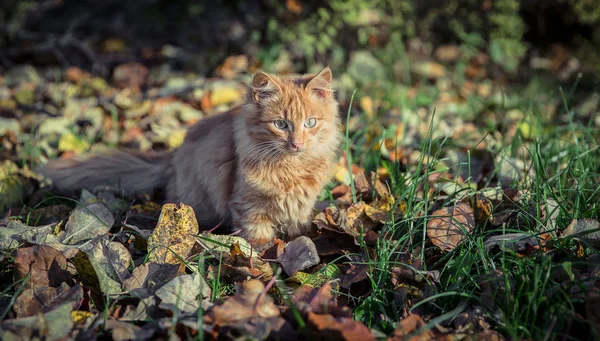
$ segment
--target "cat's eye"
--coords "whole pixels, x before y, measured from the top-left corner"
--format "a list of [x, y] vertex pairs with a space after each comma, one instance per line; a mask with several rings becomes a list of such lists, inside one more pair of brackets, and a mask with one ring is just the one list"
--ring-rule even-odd
[[286, 121], [284, 120], [275, 120], [274, 123], [275, 127], [282, 130], [286, 129], [288, 125]]
[[310, 118], [309, 120], [305, 121], [304, 126], [308, 128], [310, 128], [314, 127], [316, 123], [316, 119], [314, 118]]

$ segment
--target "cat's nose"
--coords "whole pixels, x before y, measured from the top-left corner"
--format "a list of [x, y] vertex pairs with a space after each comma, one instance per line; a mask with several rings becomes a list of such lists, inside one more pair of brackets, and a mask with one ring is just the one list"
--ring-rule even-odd
[[292, 149], [296, 151], [300, 150], [304, 143], [302, 142], [292, 142], [291, 145]]

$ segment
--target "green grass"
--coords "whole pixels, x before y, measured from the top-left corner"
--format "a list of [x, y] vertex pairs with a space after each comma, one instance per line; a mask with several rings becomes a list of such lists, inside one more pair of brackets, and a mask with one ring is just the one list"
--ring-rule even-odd
[[[563, 124], [557, 124], [543, 118], [544, 101], [521, 98], [511, 92], [511, 103], [518, 103], [513, 108], [525, 113], [524, 121], [534, 128], [532, 135], [521, 130], [512, 140], [502, 139], [487, 152], [512, 160], [521, 160], [534, 168], [520, 180], [510, 181], [510, 186], [524, 194], [519, 206], [519, 215], [525, 223], [515, 226], [505, 225], [498, 228], [478, 225], [474, 232], [455, 249], [442, 255], [426, 239], [427, 213], [432, 205], [439, 197], [429, 195], [429, 175], [437, 171], [434, 164], [443, 158], [444, 151], [454, 148], [457, 142], [434, 136], [435, 120], [445, 119], [434, 114], [431, 121], [428, 135], [422, 137], [414, 148], [421, 151], [421, 159], [407, 169], [402, 169], [395, 163], [384, 161], [368, 145], [361, 145], [361, 136], [355, 136], [353, 161], [373, 169], [373, 160], [381, 160], [377, 165], [387, 168], [392, 181], [392, 191], [400, 202], [406, 203], [406, 213], [403, 219], [391, 222], [383, 229], [391, 231], [395, 239], [380, 239], [375, 250], [377, 258], [370, 260], [370, 278], [372, 290], [368, 296], [352, 298], [356, 304], [354, 316], [369, 326], [385, 332], [392, 332], [402, 314], [402, 307], [397, 304], [397, 290], [392, 286], [390, 270], [395, 267], [408, 267], [412, 265], [394, 260], [398, 252], [402, 251], [423, 262], [423, 270], [436, 270], [441, 273], [436, 292], [413, 298], [414, 310], [448, 327], [455, 316], [475, 306], [483, 307], [488, 322], [510, 339], [526, 339], [545, 340], [560, 339], [567, 333], [569, 340], [591, 339], [590, 325], [581, 316], [585, 300], [586, 288], [581, 277], [573, 273], [588, 266], [584, 258], [578, 258], [572, 241], [554, 240], [552, 251], [546, 253], [538, 250], [525, 257], [510, 250], [484, 251], [484, 242], [489, 236], [515, 232], [526, 232], [536, 236], [544, 232], [556, 236], [556, 229], [545, 230], [547, 225], [563, 229], [575, 218], [600, 218], [600, 133], [598, 128], [577, 119], [565, 100], [561, 109], [567, 119]], [[472, 188], [466, 188], [443, 200], [443, 206], [449, 206], [461, 198], [475, 195], [477, 191]], [[507, 130], [519, 122], [500, 121], [493, 124]], [[428, 165], [423, 162], [422, 155], [430, 155], [434, 158]], [[556, 207], [555, 215], [542, 213], [549, 207]], [[472, 150], [477, 145], [462, 145], [464, 149]], [[435, 113], [435, 108], [428, 107], [429, 112]], [[427, 258], [436, 253], [438, 259]]]

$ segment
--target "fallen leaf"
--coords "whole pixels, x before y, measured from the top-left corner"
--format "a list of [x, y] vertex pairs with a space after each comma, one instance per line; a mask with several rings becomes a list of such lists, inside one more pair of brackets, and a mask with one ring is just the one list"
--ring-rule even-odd
[[464, 203], [457, 203], [455, 206], [442, 208], [432, 213], [431, 218], [427, 224], [427, 235], [435, 246], [444, 251], [452, 251], [468, 234], [472, 233], [475, 227], [475, 223], [473, 215], [473, 211], [470, 206]]
[[395, 199], [390, 195], [388, 194], [381, 197], [381, 199], [377, 200], [369, 205], [365, 205], [365, 213], [372, 221], [377, 222], [384, 224], [392, 220], [392, 215], [394, 220], [394, 221], [398, 219], [402, 216], [402, 212], [393, 211], [395, 204]]
[[569, 237], [578, 239], [587, 244], [597, 249], [600, 249], [600, 222], [596, 220], [592, 219], [574, 219], [566, 229], [562, 231], [561, 236], [563, 238]]
[[282, 255], [276, 259], [276, 262], [280, 263], [288, 276], [293, 276], [299, 271], [318, 264], [320, 261], [315, 245], [309, 237], [304, 236], [300, 236], [287, 244]]
[[[315, 288], [311, 286], [304, 285], [296, 289], [293, 296], [294, 302], [300, 311], [305, 312], [311, 311], [320, 314], [325, 314], [330, 313], [336, 308], [337, 304], [332, 293], [332, 284], [329, 280], [320, 287]], [[346, 316], [350, 316], [349, 308], [343, 307], [347, 309]]]
[[235, 244], [231, 244], [230, 251], [231, 256], [234, 260], [239, 256], [246, 256], [241, 250], [239, 243], [233, 243]]
[[484, 222], [492, 218], [492, 205], [490, 201], [484, 196], [480, 194], [473, 197], [473, 201], [472, 205], [474, 212], [474, 217], [477, 222]]
[[29, 247], [17, 249], [14, 265], [14, 276], [15, 282], [23, 279], [29, 274], [26, 287], [30, 288], [51, 286], [49, 287], [59, 287], [61, 283], [70, 281], [71, 275], [68, 270], [68, 264], [64, 255], [59, 251], [47, 245], [37, 245]]
[[350, 267], [342, 277], [340, 285], [344, 288], [350, 288], [351, 285], [355, 283], [360, 282], [367, 279], [370, 268], [369, 264], [363, 263], [357, 264], [350, 264]]
[[539, 243], [539, 238], [530, 234], [524, 233], [509, 233], [490, 237], [484, 241], [484, 247], [486, 252], [490, 251], [493, 247], [497, 246], [503, 249], [507, 248], [519, 253], [523, 253], [530, 247], [538, 247]]
[[424, 330], [417, 334], [411, 334], [413, 333], [426, 325], [426, 324], [420, 316], [415, 314], [409, 314], [406, 318], [402, 319], [396, 328], [394, 332], [394, 336], [393, 340], [409, 340], [413, 341], [422, 340], [434, 340], [434, 333], [429, 329]]
[[113, 72], [112, 80], [115, 85], [120, 88], [130, 88], [139, 89], [145, 84], [148, 73], [148, 69], [144, 66], [139, 63], [133, 62], [129, 62], [131, 63], [122, 64], [116, 67]]
[[227, 87], [216, 89], [209, 93], [210, 103], [211, 107], [215, 107], [221, 105], [239, 101], [242, 99], [242, 94], [239, 89], [235, 88]]
[[326, 339], [331, 340], [361, 341], [376, 340], [370, 329], [365, 326], [362, 322], [356, 321], [348, 317], [341, 317], [337, 318], [328, 314], [317, 314], [309, 311], [307, 315], [307, 324], [309, 328], [318, 331], [318, 335], [323, 335]]
[[17, 298], [13, 306], [14, 311], [18, 317], [25, 317], [47, 312], [67, 302], [71, 303], [73, 309], [77, 308], [83, 298], [83, 290], [80, 285], [76, 285], [73, 287], [69, 287], [64, 281], [58, 288], [48, 287], [38, 287], [25, 289]]
[[595, 336], [598, 336], [600, 333], [600, 288], [596, 286], [592, 288], [588, 291], [587, 296], [585, 300], [585, 306], [586, 316], [589, 321], [591, 326], [593, 326]]
[[360, 236], [365, 233], [373, 229], [378, 224], [369, 219], [365, 211], [367, 204], [363, 200], [352, 205], [346, 210], [344, 223], [342, 226], [346, 232], [354, 236]]
[[261, 281], [255, 279], [242, 283], [236, 283], [236, 294], [226, 299], [223, 303], [212, 306], [205, 314], [205, 323], [214, 324], [220, 326], [224, 326], [255, 317], [264, 319], [281, 315], [279, 309], [275, 306], [271, 297], [265, 293], [265, 287]]
[[189, 254], [196, 240], [195, 236], [199, 233], [198, 224], [193, 209], [183, 203], [179, 205], [173, 204], [166, 204], [164, 205], [156, 228], [148, 240], [148, 259], [150, 262], [163, 263], [181, 263]]
[[327, 264], [324, 268], [314, 272], [315, 273], [307, 273], [299, 271], [294, 275], [284, 281], [287, 283], [296, 283], [302, 286], [315, 287], [319, 287], [335, 278], [338, 278], [341, 272], [338, 267], [334, 264]]
[[285, 246], [285, 242], [278, 238], [273, 239], [273, 245], [261, 252], [260, 257], [267, 260], [272, 260], [276, 259], [280, 257], [284, 251]]
[[247, 56], [243, 55], [233, 55], [235, 56], [230, 56], [226, 58], [224, 62], [217, 68], [217, 74], [222, 77], [226, 79], [231, 79], [239, 74], [247, 71], [249, 63]]
[[44, 314], [39, 314], [35, 316], [21, 318], [10, 320], [5, 320], [0, 323], [0, 340], [25, 340], [42, 339], [50, 341], [56, 341], [65, 339], [70, 334], [73, 327], [73, 322], [71, 314], [72, 308], [70, 303], [66, 303]]
[[163, 309], [168, 309], [175, 312], [180, 311], [192, 313], [196, 311], [199, 307], [199, 303], [198, 296], [201, 295], [201, 299], [206, 299], [211, 297], [211, 290], [210, 288], [203, 278], [196, 274], [188, 274], [176, 277], [157, 290], [155, 293], [157, 297], [161, 299], [161, 304], [158, 306]]
[[61, 135], [58, 145], [58, 150], [63, 152], [67, 152], [82, 153], [90, 149], [90, 144], [80, 136], [78, 136], [72, 133], [68, 133]]
[[122, 283], [131, 276], [127, 268], [131, 262], [131, 256], [126, 248], [121, 244], [117, 242], [112, 242], [105, 236], [97, 239], [89, 243], [78, 253], [72, 259], [79, 273], [85, 280], [88, 284], [97, 289], [104, 294], [118, 294], [122, 292]]
[[313, 241], [317, 250], [319, 256], [327, 256], [334, 255], [342, 253], [347, 253], [355, 251], [358, 249], [358, 245], [356, 245], [354, 237], [348, 234], [338, 232], [326, 231], [320, 231], [317, 237]]
[[102, 236], [107, 234], [114, 223], [114, 218], [111, 212], [102, 203], [95, 203], [82, 207], [80, 207], [73, 211], [65, 225], [65, 234], [61, 241], [63, 244], [75, 245], [87, 240]]

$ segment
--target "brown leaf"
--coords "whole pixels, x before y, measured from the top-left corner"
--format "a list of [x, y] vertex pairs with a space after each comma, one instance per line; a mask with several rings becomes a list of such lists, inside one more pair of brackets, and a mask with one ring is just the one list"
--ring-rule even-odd
[[89, 73], [84, 71], [77, 67], [68, 67], [65, 74], [67, 80], [74, 83], [79, 83], [84, 80], [88, 79], [91, 77]]
[[61, 283], [70, 281], [71, 275], [67, 270], [69, 266], [64, 255], [59, 251], [49, 246], [43, 245], [36, 245], [30, 247], [18, 249], [15, 259], [14, 277], [15, 281], [23, 279], [30, 273], [27, 283], [28, 288], [52, 286], [57, 288]]
[[319, 314], [308, 311], [307, 322], [308, 327], [314, 330], [318, 331], [318, 337], [330, 340], [361, 341], [376, 340], [370, 329], [365, 326], [362, 322], [356, 321], [348, 317], [343, 317], [337, 318], [328, 314]]
[[317, 214], [313, 220], [313, 222], [318, 228], [328, 230], [334, 232], [340, 233], [344, 233], [341, 226], [343, 220], [343, 216], [339, 209], [335, 207], [327, 207], [324, 211]]
[[432, 340], [434, 337], [434, 333], [428, 329], [421, 332], [417, 334], [411, 335], [410, 334], [418, 330], [426, 325], [426, 324], [420, 316], [415, 314], [410, 314], [410, 315], [400, 321], [400, 322], [395, 330], [393, 340], [415, 340], [413, 341], [422, 340]]
[[222, 77], [226, 79], [231, 79], [235, 77], [239, 74], [247, 71], [249, 64], [248, 57], [244, 55], [233, 55], [235, 56], [230, 56], [226, 58], [224, 62], [217, 68], [217, 74]]
[[378, 224], [369, 219], [365, 211], [367, 204], [361, 201], [349, 207], [345, 213], [345, 219], [344, 230], [348, 233], [354, 236], [359, 236], [373, 229]]
[[[390, 214], [394, 206], [395, 200], [391, 195], [387, 194], [376, 201], [370, 204], [365, 206], [365, 213], [372, 221], [377, 222], [384, 224], [391, 220]], [[394, 211], [393, 214], [396, 219], [402, 216], [401, 212]]]
[[592, 326], [594, 326], [594, 331], [596, 336], [600, 335], [600, 288], [596, 286], [592, 288], [588, 291], [587, 296], [585, 302], [585, 306], [586, 316]]
[[135, 340], [142, 339], [140, 334], [141, 328], [131, 323], [111, 319], [106, 321], [104, 325], [104, 329], [111, 332], [112, 340], [116, 341], [120, 341]]
[[475, 223], [473, 215], [473, 211], [470, 206], [464, 203], [457, 203], [456, 206], [443, 208], [432, 213], [432, 219], [427, 222], [427, 234], [434, 245], [444, 251], [451, 251], [464, 239], [466, 235], [472, 233], [475, 227]]
[[285, 244], [285, 242], [278, 238], [274, 238], [273, 245], [268, 248], [261, 253], [260, 252], [260, 257], [267, 260], [271, 260], [276, 259], [280, 257], [284, 250]]
[[230, 252], [231, 256], [234, 260], [239, 256], [245, 257], [246, 256], [241, 250], [239, 243], [232, 243], [230, 247]]
[[281, 264], [285, 272], [290, 276], [294, 276], [299, 271], [318, 264], [320, 260], [314, 242], [309, 238], [305, 236], [300, 236], [287, 244], [283, 253], [276, 261]]
[[180, 205], [172, 204], [166, 204], [164, 205], [156, 228], [148, 240], [149, 261], [161, 264], [164, 263], [179, 263], [188, 256], [196, 240], [195, 236], [199, 231], [198, 224], [193, 209], [182, 203]]
[[351, 235], [347, 234], [338, 233], [330, 231], [321, 231], [318, 235], [313, 241], [316, 247], [318, 255], [323, 256], [335, 255], [335, 254], [352, 252], [357, 249], [357, 246], [354, 239]]
[[39, 313], [45, 313], [67, 302], [72, 303], [73, 310], [77, 308], [83, 298], [83, 288], [78, 284], [73, 287], [69, 287], [66, 283], [62, 283], [58, 288], [48, 287], [38, 287], [25, 289], [17, 298], [14, 303], [13, 308], [18, 317], [34, 316]]
[[300, 14], [302, 11], [302, 3], [299, 1], [301, 0], [286, 0], [286, 7], [292, 12], [296, 14]]
[[474, 217], [476, 221], [481, 222], [485, 222], [491, 217], [492, 213], [492, 206], [490, 201], [484, 196], [478, 193], [474, 198], [472, 205], [474, 212]]
[[[319, 288], [314, 288], [309, 285], [304, 285], [295, 290], [294, 297], [294, 302], [302, 312], [306, 312], [311, 311], [320, 314], [332, 313], [332, 310], [336, 310], [336, 304], [333, 299], [331, 282], [327, 282]], [[346, 314], [343, 315], [350, 318], [350, 310], [346, 308]]]
[[130, 63], [122, 64], [116, 67], [113, 72], [112, 79], [113, 83], [118, 87], [122, 89], [125, 88], [135, 88], [139, 89], [145, 84], [148, 73], [148, 69], [144, 66], [140, 64], [135, 62]]
[[368, 272], [370, 268], [369, 264], [363, 263], [361, 264], [350, 264], [350, 267], [343, 276], [340, 285], [344, 288], [349, 288], [353, 284], [364, 280], [368, 278]]
[[123, 287], [129, 291], [140, 288], [145, 288], [151, 295], [159, 288], [174, 278], [181, 275], [178, 264], [168, 264], [146, 263], [139, 266], [132, 271], [132, 276], [123, 281]]
[[236, 284], [236, 294], [228, 298], [221, 304], [212, 306], [207, 312], [204, 318], [205, 323], [213, 324], [219, 326], [224, 326], [255, 317], [266, 319], [266, 318], [275, 317], [280, 315], [279, 309], [275, 306], [271, 297], [263, 293], [266, 289], [261, 281], [254, 279], [247, 282]]
[[574, 219], [570, 224], [561, 234], [562, 238], [568, 237], [572, 237], [580, 240], [583, 242], [588, 244], [597, 249], [600, 249], [600, 222], [596, 220], [592, 219]]

